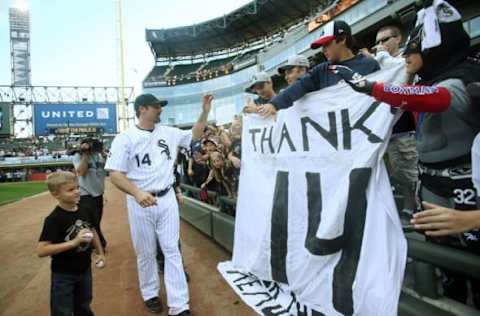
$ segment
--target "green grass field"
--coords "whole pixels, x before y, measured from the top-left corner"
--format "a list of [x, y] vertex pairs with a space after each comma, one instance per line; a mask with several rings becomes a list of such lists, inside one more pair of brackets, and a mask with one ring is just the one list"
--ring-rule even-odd
[[37, 182], [25, 182], [3, 183], [0, 184], [0, 205], [4, 205], [18, 200], [22, 198], [37, 194], [47, 190], [46, 182], [39, 181]]

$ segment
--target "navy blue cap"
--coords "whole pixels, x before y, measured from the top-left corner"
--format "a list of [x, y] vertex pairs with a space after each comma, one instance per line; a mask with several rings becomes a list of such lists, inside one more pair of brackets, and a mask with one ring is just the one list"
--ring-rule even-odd
[[164, 100], [160, 100], [153, 95], [151, 94], [144, 94], [140, 95], [135, 99], [134, 108], [136, 111], [141, 106], [159, 106], [163, 107], [167, 105], [169, 101]]

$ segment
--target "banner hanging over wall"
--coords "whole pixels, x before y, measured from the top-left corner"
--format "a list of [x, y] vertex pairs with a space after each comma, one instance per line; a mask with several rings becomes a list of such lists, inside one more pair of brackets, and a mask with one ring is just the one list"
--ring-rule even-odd
[[[407, 246], [395, 205], [383, 158], [393, 125], [400, 113], [368, 96], [354, 92], [345, 82], [307, 95], [287, 110], [279, 111], [276, 120], [265, 120], [257, 116], [248, 116], [244, 118], [242, 145], [242, 163], [235, 229], [235, 240], [232, 262], [219, 263], [219, 271], [241, 298], [261, 315], [319, 315], [336, 316], [347, 315], [382, 316], [397, 315], [398, 303], [406, 260]], [[403, 76], [404, 69], [398, 66], [369, 76], [373, 81], [398, 82]]]

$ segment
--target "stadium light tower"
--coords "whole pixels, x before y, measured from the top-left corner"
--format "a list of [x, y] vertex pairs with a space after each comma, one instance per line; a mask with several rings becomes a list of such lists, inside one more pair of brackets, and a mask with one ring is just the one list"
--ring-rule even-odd
[[23, 12], [27, 12], [29, 7], [28, 4], [29, 3], [25, 0], [14, 0], [11, 7], [14, 8], [15, 8]]
[[[24, 87], [27, 92], [31, 86], [31, 72], [30, 49], [30, 15], [27, 1], [23, 0], [14, 0], [9, 10], [10, 39], [11, 57], [11, 83], [12, 87]], [[28, 136], [32, 131], [32, 118], [31, 105], [21, 100], [26, 100], [26, 96], [22, 95], [17, 99], [21, 102], [13, 104], [14, 128], [14, 135], [22, 137]]]
[[12, 75], [12, 86], [31, 86], [30, 51], [30, 18], [27, 1], [15, 0], [9, 10], [10, 33], [11, 53], [11, 61], [12, 65], [11, 69]]

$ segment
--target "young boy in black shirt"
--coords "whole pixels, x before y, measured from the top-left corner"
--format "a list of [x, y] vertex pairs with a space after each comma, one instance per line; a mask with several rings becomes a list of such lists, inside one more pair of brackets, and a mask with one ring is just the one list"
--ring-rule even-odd
[[90, 306], [92, 299], [91, 254], [91, 242], [99, 254], [97, 262], [97, 267], [103, 267], [105, 263], [105, 257], [97, 234], [92, 225], [92, 220], [87, 210], [78, 207], [80, 196], [79, 185], [76, 177], [73, 173], [60, 171], [51, 174], [47, 180], [48, 189], [54, 198], [58, 200], [58, 205], [45, 220], [37, 249], [38, 257], [52, 256], [51, 268], [52, 272], [51, 285], [51, 316], [93, 316]]

